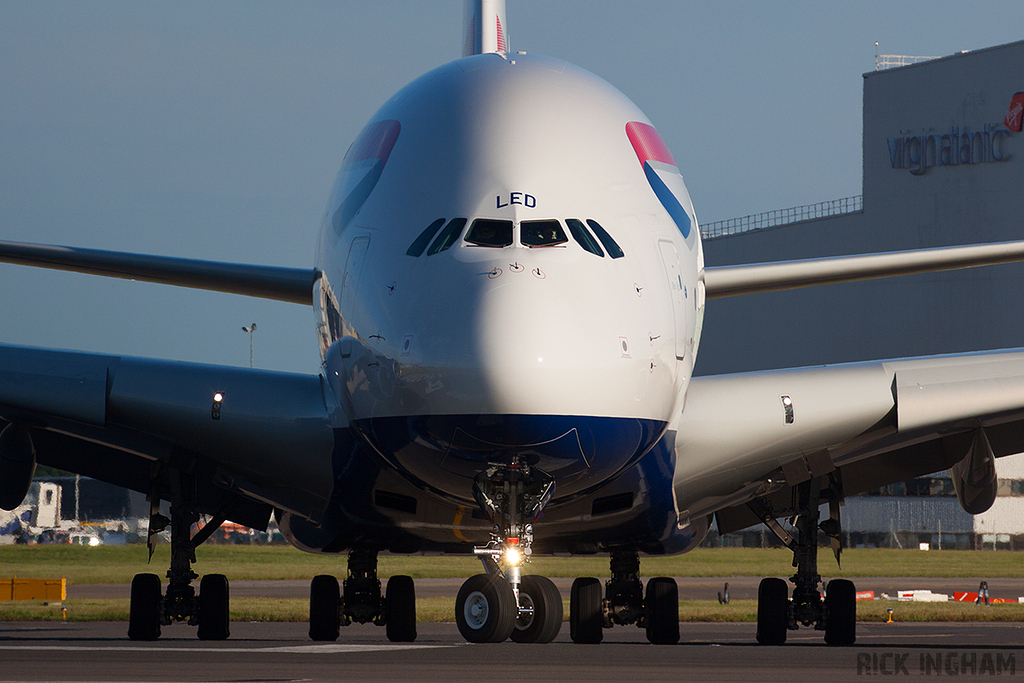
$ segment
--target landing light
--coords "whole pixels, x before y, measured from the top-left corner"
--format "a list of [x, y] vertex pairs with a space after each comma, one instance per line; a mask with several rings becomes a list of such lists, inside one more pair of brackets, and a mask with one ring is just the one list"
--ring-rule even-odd
[[522, 561], [522, 555], [518, 549], [510, 546], [505, 550], [505, 558], [507, 563], [511, 566], [518, 566]]
[[222, 403], [224, 396], [223, 392], [214, 392], [211, 410], [211, 418], [216, 421], [219, 421], [221, 417]]
[[791, 397], [787, 395], [780, 396], [784, 410], [785, 420], [785, 424], [792, 424], [794, 421], [794, 406]]

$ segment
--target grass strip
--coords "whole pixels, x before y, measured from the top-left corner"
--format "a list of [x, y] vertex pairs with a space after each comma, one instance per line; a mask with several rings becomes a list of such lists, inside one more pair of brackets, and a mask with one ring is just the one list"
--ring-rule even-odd
[[[147, 549], [144, 545], [95, 547], [63, 545], [0, 546], [0, 578], [67, 578], [70, 584], [103, 583], [129, 583], [135, 573], [150, 572], [163, 576], [169, 563], [169, 547], [159, 546], [151, 564], [147, 562]], [[841, 568], [835, 568], [825, 549], [820, 555], [822, 570], [831, 578], [850, 578], [878, 576], [1024, 578], [1024, 560], [1019, 553], [1003, 551], [933, 551], [873, 549], [844, 550]], [[223, 573], [233, 580], [258, 580], [309, 579], [318, 574], [346, 575], [346, 555], [322, 555], [303, 553], [286, 546], [244, 546], [212, 545], [200, 547], [194, 569], [198, 574]], [[792, 552], [782, 549], [721, 548], [699, 549], [677, 557], [642, 557], [641, 564], [643, 576], [725, 577], [730, 576], [789, 576], [792, 572]], [[482, 571], [479, 561], [469, 556], [380, 556], [379, 575], [385, 577], [403, 573], [416, 578], [464, 578]], [[608, 576], [608, 556], [586, 557], [535, 557], [528, 572], [553, 577]]]
[[[1024, 622], [1024, 604], [999, 604], [986, 607], [967, 603], [948, 602], [940, 603], [920, 603], [877, 600], [858, 603], [858, 622], [887, 622], [887, 610], [892, 608], [894, 622]], [[67, 607], [66, 621], [128, 621], [128, 599], [69, 599], [63, 603], [26, 601], [0, 603], [0, 621], [60, 621], [66, 618], [61, 607]], [[306, 622], [308, 618], [308, 600], [302, 599], [236, 598], [231, 601], [231, 620], [237, 622]], [[680, 621], [685, 622], [756, 622], [756, 600], [734, 600], [728, 605], [721, 605], [715, 601], [680, 601]], [[417, 600], [417, 616], [420, 623], [454, 622], [454, 598], [422, 598]], [[568, 599], [563, 599], [564, 614], [567, 621], [569, 610]]]

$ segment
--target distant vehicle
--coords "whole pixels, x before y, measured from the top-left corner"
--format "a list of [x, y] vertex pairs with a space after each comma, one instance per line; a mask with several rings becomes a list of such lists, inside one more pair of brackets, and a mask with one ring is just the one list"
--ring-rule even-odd
[[103, 545], [103, 539], [98, 535], [88, 534], [76, 532], [73, 532], [68, 535], [67, 540], [67, 544], [77, 545], [96, 546]]

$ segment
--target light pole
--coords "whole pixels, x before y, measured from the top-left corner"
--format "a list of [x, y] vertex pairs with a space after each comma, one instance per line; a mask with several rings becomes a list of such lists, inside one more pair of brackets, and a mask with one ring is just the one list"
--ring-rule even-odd
[[253, 335], [257, 327], [255, 322], [248, 326], [243, 326], [242, 330], [250, 334], [250, 368], [253, 368]]

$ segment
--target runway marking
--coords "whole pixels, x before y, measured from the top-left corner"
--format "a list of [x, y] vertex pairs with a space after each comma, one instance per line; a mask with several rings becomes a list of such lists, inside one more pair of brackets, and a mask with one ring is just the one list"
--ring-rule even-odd
[[434, 649], [457, 647], [458, 644], [411, 645], [399, 644], [331, 644], [317, 645], [246, 647], [212, 647], [178, 646], [170, 645], [162, 647], [154, 646], [102, 646], [36, 645], [0, 645], [0, 650], [47, 651], [117, 652], [153, 652], [240, 653], [277, 653], [322, 654]]

